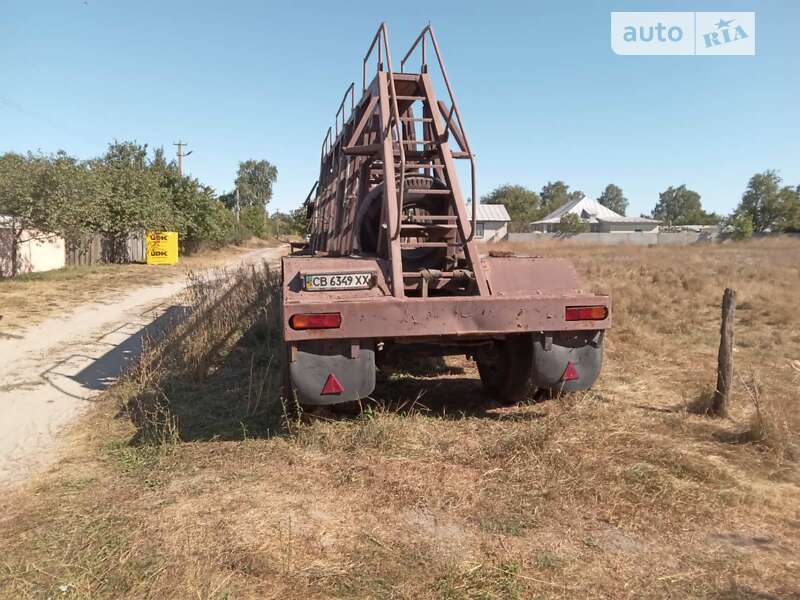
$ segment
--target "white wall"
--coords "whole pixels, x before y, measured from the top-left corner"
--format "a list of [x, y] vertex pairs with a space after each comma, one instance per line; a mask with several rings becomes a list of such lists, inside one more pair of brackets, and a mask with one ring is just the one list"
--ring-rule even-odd
[[504, 221], [480, 221], [478, 222], [484, 226], [484, 234], [482, 238], [475, 237], [476, 241], [489, 242], [501, 241], [506, 237], [508, 228], [508, 223]]
[[600, 222], [598, 225], [597, 233], [620, 233], [643, 232], [656, 232], [659, 225], [658, 223], [628, 223]]
[[[65, 242], [62, 238], [54, 234], [47, 234], [33, 230], [27, 230], [22, 233], [17, 251], [18, 274], [47, 271], [65, 267]], [[12, 250], [13, 234], [11, 229], [4, 228], [0, 230], [0, 276], [11, 277], [12, 261]]]
[[572, 243], [581, 243], [605, 245], [623, 244], [638, 245], [686, 245], [716, 239], [717, 236], [707, 232], [701, 233], [688, 231], [676, 232], [643, 232], [583, 233], [570, 235], [551, 233], [510, 233], [507, 241], [514, 242], [525, 242], [541, 240], [560, 240]]

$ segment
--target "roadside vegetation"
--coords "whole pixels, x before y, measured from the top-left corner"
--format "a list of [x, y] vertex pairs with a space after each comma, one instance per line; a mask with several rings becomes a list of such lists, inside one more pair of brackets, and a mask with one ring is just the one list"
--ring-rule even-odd
[[24, 232], [34, 231], [59, 234], [71, 248], [84, 246], [94, 236], [102, 237], [105, 261], [115, 263], [127, 262], [126, 242], [130, 234], [151, 230], [178, 231], [182, 255], [205, 247], [217, 248], [231, 244], [239, 244], [253, 236], [262, 237], [299, 233], [305, 230], [303, 209], [290, 214], [275, 213], [268, 217], [267, 208], [272, 196], [272, 186], [277, 178], [277, 168], [265, 160], [241, 161], [235, 181], [236, 191], [220, 194], [195, 178], [182, 175], [174, 161], [169, 161], [161, 147], [153, 151], [145, 144], [114, 141], [102, 156], [88, 160], [80, 160], [61, 151], [53, 155], [7, 153], [0, 156], [0, 226], [11, 229], [10, 272], [17, 274], [17, 247]]
[[[800, 279], [800, 242], [781, 238], [689, 247], [506, 246], [516, 253], [571, 257], [593, 290], [614, 294], [613, 324], [606, 341], [606, 366], [594, 391], [504, 409], [486, 401], [472, 363], [449, 357], [444, 365], [417, 361], [382, 371], [374, 399], [351, 417], [301, 418], [279, 400], [281, 362], [275, 275], [267, 269], [245, 269], [192, 281], [186, 301], [193, 311], [161, 344], [150, 349], [130, 376], [99, 399], [89, 417], [74, 427], [63, 461], [36, 480], [0, 497], [0, 597], [9, 598], [517, 598], [791, 598], [800, 597], [799, 442], [800, 335], [795, 311]], [[736, 383], [728, 419], [704, 416], [701, 403], [713, 386], [722, 288], [735, 287], [739, 299], [735, 338]]]

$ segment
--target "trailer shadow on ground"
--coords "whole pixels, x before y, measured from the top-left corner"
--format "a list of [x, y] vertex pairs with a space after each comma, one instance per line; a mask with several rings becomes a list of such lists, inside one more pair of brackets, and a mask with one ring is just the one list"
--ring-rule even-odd
[[481, 418], [501, 420], [527, 419], [531, 417], [529, 413], [523, 417], [487, 395], [478, 377], [466, 372], [464, 376], [450, 376], [446, 375], [439, 377], [428, 375], [379, 378], [373, 398], [361, 403], [364, 407], [370, 406], [376, 409], [402, 414], [417, 413], [446, 419]]
[[[152, 430], [154, 418], [167, 418], [182, 442], [228, 441], [288, 435], [287, 421], [298, 417], [293, 407], [285, 405], [281, 397], [281, 366], [280, 347], [269, 324], [259, 321], [254, 324], [205, 375], [190, 372], [168, 377], [160, 383], [158, 391], [141, 396], [130, 402], [126, 413], [137, 427], [132, 443], [141, 443]], [[379, 369], [375, 392], [362, 402], [302, 413], [301, 418], [312, 420], [316, 418], [349, 420], [361, 418], [364, 411], [386, 411], [404, 415], [412, 413], [453, 420], [467, 418], [507, 419], [532, 418], [529, 412], [522, 416], [510, 411], [486, 395], [472, 363], [463, 357], [411, 357], [403, 355]]]

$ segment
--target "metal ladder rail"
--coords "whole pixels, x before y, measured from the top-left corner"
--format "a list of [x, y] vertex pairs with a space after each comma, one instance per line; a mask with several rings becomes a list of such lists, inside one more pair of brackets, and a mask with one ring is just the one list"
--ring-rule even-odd
[[430, 37], [443, 80], [447, 89], [451, 104], [450, 116], [446, 117], [446, 123], [449, 128], [453, 114], [454, 115], [466, 146], [464, 149], [470, 162], [472, 199], [472, 213], [470, 234], [464, 243], [470, 243], [474, 238], [476, 230], [477, 216], [476, 173], [474, 154], [472, 153], [457, 103], [432, 26], [428, 24], [422, 31], [401, 60], [401, 73], [405, 73], [405, 65], [416, 49], [421, 43], [421, 62], [420, 73], [427, 73], [426, 37]]
[[[391, 123], [387, 124], [388, 129], [394, 124], [396, 141], [399, 145], [399, 152], [401, 165], [398, 198], [398, 214], [402, 214], [402, 200], [404, 196], [406, 160], [402, 132], [402, 124], [397, 102], [398, 96], [396, 90], [390, 52], [387, 26], [384, 21], [379, 27], [364, 58], [362, 68], [362, 93], [366, 91], [366, 84], [367, 64], [372, 53], [377, 44], [377, 71], [383, 71], [382, 54], [382, 49], [386, 57], [386, 68], [391, 106]], [[394, 231], [390, 231], [390, 239], [393, 243], [400, 235], [399, 220]], [[381, 135], [390, 135], [388, 130]]]

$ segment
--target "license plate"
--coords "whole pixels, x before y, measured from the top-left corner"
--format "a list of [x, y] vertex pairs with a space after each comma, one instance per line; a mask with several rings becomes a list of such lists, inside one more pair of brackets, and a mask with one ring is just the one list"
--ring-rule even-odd
[[309, 291], [353, 290], [364, 289], [368, 289], [372, 286], [373, 280], [373, 273], [337, 273], [335, 274], [306, 274], [304, 277], [304, 290]]

